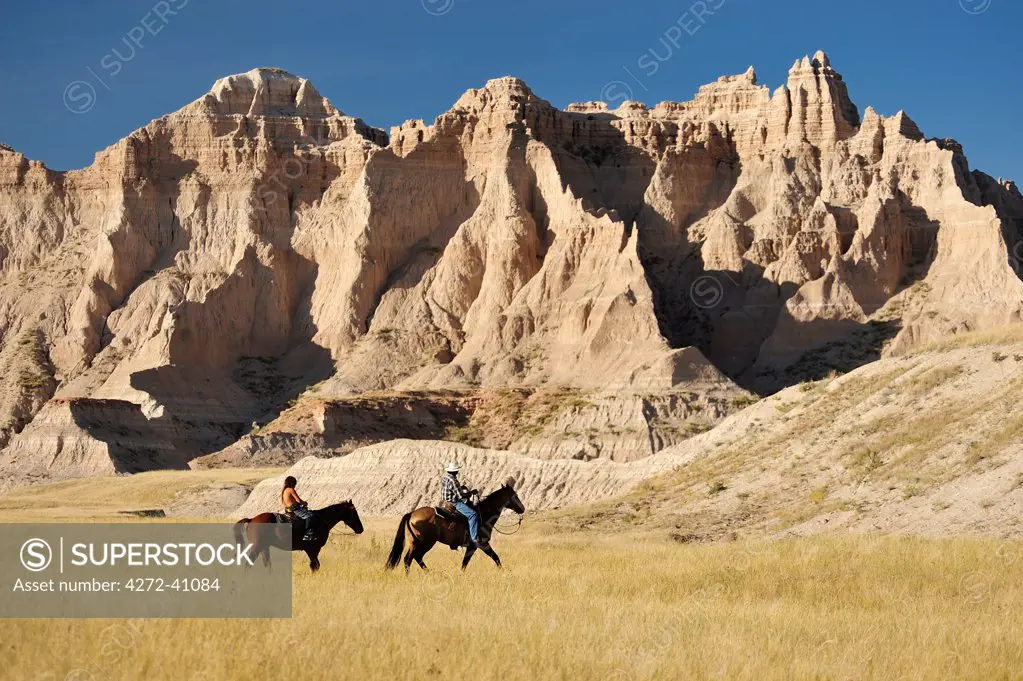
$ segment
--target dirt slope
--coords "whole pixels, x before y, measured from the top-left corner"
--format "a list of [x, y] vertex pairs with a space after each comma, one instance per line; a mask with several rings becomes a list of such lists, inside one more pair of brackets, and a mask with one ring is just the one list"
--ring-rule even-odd
[[509, 389], [471, 391], [366, 393], [358, 396], [325, 399], [314, 396], [299, 401], [268, 424], [254, 423], [251, 431], [223, 451], [193, 460], [190, 465], [199, 469], [232, 466], [283, 466], [309, 455], [327, 458], [346, 454], [361, 446], [397, 439], [441, 439], [485, 448], [509, 450], [540, 459], [582, 459], [607, 458], [619, 461], [638, 460], [705, 430], [756, 399], [727, 382], [711, 385], [692, 383], [684, 390], [650, 394], [592, 392], [569, 388]]
[[[523, 500], [533, 510], [597, 503], [563, 510], [547, 517], [553, 524], [595, 524], [610, 528], [639, 526], [671, 532], [683, 541], [724, 538], [737, 534], [814, 533], [832, 531], [903, 531], [934, 535], [969, 533], [1015, 536], [1023, 534], [1023, 406], [1023, 332], [1016, 326], [1000, 336], [961, 336], [958, 343], [876, 362], [841, 377], [794, 386], [726, 418], [712, 430], [635, 462], [539, 460], [507, 452], [474, 449], [452, 443], [397, 441], [364, 448], [340, 459], [304, 459], [290, 469], [315, 504], [351, 496], [367, 514], [396, 514], [436, 499], [439, 472], [447, 459], [462, 461], [467, 479], [483, 488], [492, 487], [509, 474], [519, 478]], [[274, 508], [283, 475], [260, 483], [241, 510], [245, 514]]]

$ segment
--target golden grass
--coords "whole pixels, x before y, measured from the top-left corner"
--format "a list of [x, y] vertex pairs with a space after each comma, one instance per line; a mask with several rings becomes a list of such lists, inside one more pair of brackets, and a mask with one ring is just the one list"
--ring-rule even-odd
[[[859, 537], [794, 539], [771, 543], [738, 543], [695, 546], [623, 535], [547, 534], [543, 522], [494, 542], [507, 567], [500, 572], [485, 558], [463, 575], [456, 572], [459, 555], [442, 548], [427, 555], [432, 573], [387, 573], [381, 569], [396, 520], [369, 522], [364, 536], [335, 535], [323, 557], [324, 570], [313, 577], [298, 559], [294, 568], [294, 617], [290, 620], [137, 620], [134, 642], [119, 621], [5, 621], [0, 624], [0, 668], [7, 679], [62, 679], [75, 668], [93, 668], [94, 678], [164, 680], [307, 679], [606, 679], [610, 681], [654, 679], [1019, 679], [1023, 636], [1023, 583], [1018, 578], [1023, 545], [984, 540]], [[115, 635], [128, 647], [109, 645]]]
[[925, 344], [913, 350], [909, 355], [914, 355], [926, 352], [951, 350], [959, 348], [1009, 345], [1023, 342], [1023, 324], [1017, 323], [1002, 326], [982, 331], [966, 332], [944, 337], [939, 340]]
[[910, 381], [905, 381], [901, 387], [903, 392], [911, 397], [921, 397], [931, 392], [940, 385], [953, 380], [962, 374], [964, 370], [962, 366], [957, 364], [946, 366], [936, 367], [926, 371], [919, 376]]
[[[938, 407], [910, 415], [900, 412], [881, 417], [864, 431], [858, 445], [845, 454], [855, 462], [863, 456], [863, 452], [886, 452], [882, 464], [889, 475], [897, 478], [918, 480], [926, 478], [933, 483], [946, 481], [990, 458], [1023, 435], [1023, 418], [1014, 407], [1023, 384], [1023, 379], [1017, 378], [1007, 382], [984, 401], [943, 399]], [[899, 387], [911, 397], [918, 397], [921, 390], [929, 393], [939, 383], [959, 375], [956, 367], [933, 369]], [[926, 465], [931, 454], [952, 442], [968, 436], [975, 439], [964, 459], [939, 465]], [[1000, 419], [978, 419], [977, 414], [1001, 414]]]
[[[165, 508], [177, 500], [180, 496], [198, 492], [220, 483], [232, 483], [251, 486], [268, 477], [278, 474], [281, 469], [222, 469], [175, 471], [153, 471], [115, 478], [105, 477], [75, 479], [15, 490], [0, 498], [0, 519], [4, 522], [97, 519], [118, 517], [124, 511]], [[30, 508], [32, 517], [25, 516]]]

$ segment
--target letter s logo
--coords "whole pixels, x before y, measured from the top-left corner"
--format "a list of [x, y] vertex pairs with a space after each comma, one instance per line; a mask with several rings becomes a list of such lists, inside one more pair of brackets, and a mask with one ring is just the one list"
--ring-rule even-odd
[[73, 113], [78, 114], [85, 113], [92, 109], [96, 101], [96, 92], [94, 87], [89, 82], [78, 80], [68, 84], [63, 93], [63, 100], [67, 109]]
[[39, 572], [46, 569], [50, 564], [52, 560], [52, 551], [48, 543], [44, 540], [37, 538], [32, 538], [25, 542], [21, 548], [20, 557], [23, 566], [28, 570], [32, 572]]

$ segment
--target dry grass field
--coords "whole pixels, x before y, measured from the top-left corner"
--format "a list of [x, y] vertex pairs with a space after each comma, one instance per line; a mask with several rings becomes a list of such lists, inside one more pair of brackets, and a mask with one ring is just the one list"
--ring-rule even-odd
[[278, 473], [278, 469], [221, 469], [189, 471], [156, 471], [112, 478], [108, 477], [82, 478], [18, 489], [0, 497], [0, 522], [54, 522], [84, 520], [114, 520], [129, 517], [132, 512], [150, 509], [182, 509], [181, 516], [196, 515], [187, 512], [204, 498], [215, 504], [225, 492], [232, 492], [221, 501], [229, 503], [240, 493], [243, 500], [245, 492], [261, 480]]
[[532, 519], [519, 534], [494, 540], [507, 566], [500, 571], [485, 557], [458, 574], [459, 555], [441, 547], [426, 557], [432, 572], [385, 572], [382, 568], [397, 520], [371, 519], [361, 537], [340, 529], [333, 534], [319, 574], [311, 576], [303, 559], [294, 562], [294, 617], [289, 620], [25, 620], [0, 622], [0, 678], [27, 681], [37, 679], [192, 681], [270, 679], [590, 679], [616, 681], [651, 679], [974, 679], [987, 681], [1023, 678], [1023, 543], [988, 540], [856, 536], [802, 538], [753, 543], [680, 544], [663, 537], [564, 531], [540, 518]]

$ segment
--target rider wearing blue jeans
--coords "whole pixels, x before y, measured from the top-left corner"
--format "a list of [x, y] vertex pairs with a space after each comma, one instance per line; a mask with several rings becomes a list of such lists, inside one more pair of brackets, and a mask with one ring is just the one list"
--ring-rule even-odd
[[449, 462], [446, 468], [446, 475], [441, 479], [442, 497], [444, 501], [452, 503], [458, 512], [467, 518], [469, 527], [469, 534], [474, 544], [479, 547], [485, 546], [485, 542], [479, 540], [479, 519], [478, 512], [468, 503], [473, 495], [478, 490], [470, 490], [457, 479], [461, 467], [455, 462]]

